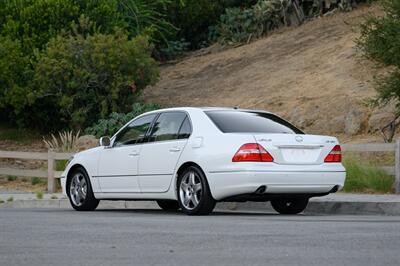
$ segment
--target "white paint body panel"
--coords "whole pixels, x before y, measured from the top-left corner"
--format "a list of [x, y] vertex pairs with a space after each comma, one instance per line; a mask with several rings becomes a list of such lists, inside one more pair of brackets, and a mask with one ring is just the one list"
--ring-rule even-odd
[[[112, 156], [114, 147], [108, 149], [101, 147], [78, 153], [68, 165], [62, 176], [66, 177], [73, 166], [77, 164], [82, 165], [89, 174], [95, 197], [99, 199], [176, 199], [176, 187], [177, 171], [184, 163], [191, 162], [197, 164], [206, 175], [212, 195], [217, 200], [222, 200], [229, 197], [253, 192], [262, 185], [267, 186], [266, 193], [327, 193], [335, 186], [343, 187], [346, 173], [342, 163], [324, 163], [324, 158], [338, 142], [336, 138], [327, 136], [284, 134], [261, 134], [223, 133], [218, 129], [201, 108], [171, 108], [152, 112], [175, 111], [184, 111], [189, 115], [192, 125], [192, 133], [189, 139], [148, 143], [129, 146], [128, 152], [136, 149], [140, 153], [133, 159], [128, 156]], [[260, 143], [274, 158], [274, 162], [232, 162], [232, 158], [239, 148], [246, 143]], [[97, 177], [104, 175], [116, 175], [125, 173], [129, 175], [124, 179], [109, 179], [110, 185], [107, 190], [102, 187], [106, 184]], [[62, 178], [63, 193], [66, 193], [66, 178]], [[295, 140], [295, 136], [301, 136], [304, 140], [300, 143]], [[172, 148], [178, 148], [180, 151], [170, 152]]]
[[106, 193], [121, 192], [119, 193], [128, 192], [134, 192], [139, 193], [141, 192], [139, 184], [138, 171], [138, 164], [140, 151], [142, 147], [141, 145], [136, 145], [134, 146], [126, 146], [110, 148], [103, 148], [100, 152], [98, 166], [97, 178], [102, 192]]
[[[140, 154], [139, 165], [139, 180], [141, 192], [165, 192], [169, 189], [175, 170], [176, 164], [187, 142], [187, 138], [181, 140], [176, 140], [156, 142], [143, 144]], [[157, 161], [156, 158], [160, 158]]]

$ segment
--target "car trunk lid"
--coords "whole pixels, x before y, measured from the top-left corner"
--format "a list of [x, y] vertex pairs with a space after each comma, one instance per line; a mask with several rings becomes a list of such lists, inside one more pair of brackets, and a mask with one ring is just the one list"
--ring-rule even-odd
[[280, 164], [322, 164], [326, 156], [332, 149], [337, 142], [334, 138], [326, 136], [295, 134], [258, 134], [254, 136], [258, 144], [264, 147], [273, 157], [275, 163]]

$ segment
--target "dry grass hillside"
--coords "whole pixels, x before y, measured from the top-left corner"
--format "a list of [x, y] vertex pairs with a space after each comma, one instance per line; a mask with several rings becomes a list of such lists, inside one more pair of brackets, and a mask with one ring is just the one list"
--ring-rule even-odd
[[357, 26], [369, 12], [377, 14], [380, 12], [376, 6], [362, 6], [350, 13], [341, 13], [316, 19], [299, 27], [280, 30], [263, 39], [236, 48], [222, 49], [215, 46], [192, 54], [175, 64], [162, 67], [160, 82], [155, 86], [146, 90], [143, 98], [149, 102], [156, 102], [168, 106], [237, 106], [243, 108], [265, 109], [279, 114], [310, 133], [319, 134], [334, 134], [339, 136], [342, 141], [372, 139], [382, 140], [375, 130], [392, 116], [390, 108], [374, 110], [365, 106], [364, 101], [375, 94], [371, 81], [377, 71], [370, 62], [361, 59], [355, 48], [355, 40], [358, 35]]

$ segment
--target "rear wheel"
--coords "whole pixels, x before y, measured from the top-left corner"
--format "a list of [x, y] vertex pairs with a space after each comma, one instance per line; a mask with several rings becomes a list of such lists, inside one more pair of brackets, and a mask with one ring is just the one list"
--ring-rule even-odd
[[178, 202], [174, 200], [157, 200], [157, 204], [158, 204], [160, 208], [166, 211], [177, 211], [180, 207]]
[[77, 168], [77, 169], [73, 171], [67, 187], [68, 195], [71, 204], [74, 209], [78, 211], [92, 211], [96, 209], [99, 203], [99, 201], [94, 196], [89, 178], [85, 170], [81, 168]]
[[178, 201], [181, 208], [183, 212], [189, 215], [206, 215], [212, 212], [216, 204], [216, 202], [213, 198], [210, 191], [207, 180], [204, 174], [201, 169], [195, 166], [189, 166], [178, 178], [177, 186], [178, 192]]
[[275, 211], [276, 211], [281, 214], [296, 214], [300, 213], [305, 210], [308, 204], [309, 200], [310, 199], [307, 198], [303, 199], [287, 199], [275, 200], [271, 201], [271, 204]]

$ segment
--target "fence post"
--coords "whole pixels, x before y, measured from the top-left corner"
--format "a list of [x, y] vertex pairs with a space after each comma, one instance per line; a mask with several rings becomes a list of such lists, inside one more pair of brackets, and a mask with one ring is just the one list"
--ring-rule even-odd
[[50, 193], [54, 193], [55, 191], [55, 173], [54, 169], [55, 161], [55, 155], [54, 151], [50, 150], [48, 150], [48, 192]]
[[400, 194], [400, 139], [396, 139], [395, 154], [395, 192], [396, 194]]

